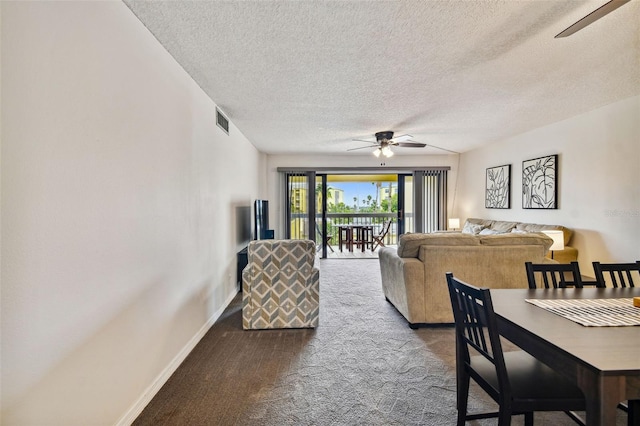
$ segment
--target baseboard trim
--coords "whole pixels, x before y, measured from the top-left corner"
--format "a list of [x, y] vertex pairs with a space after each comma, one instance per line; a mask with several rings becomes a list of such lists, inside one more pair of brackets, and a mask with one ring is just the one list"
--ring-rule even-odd
[[227, 299], [221, 308], [213, 314], [201, 328], [182, 349], [144, 392], [140, 397], [127, 411], [116, 424], [116, 426], [127, 426], [131, 425], [162, 387], [195, 347], [210, 328], [221, 316], [225, 310], [236, 296], [238, 292], [232, 292]]

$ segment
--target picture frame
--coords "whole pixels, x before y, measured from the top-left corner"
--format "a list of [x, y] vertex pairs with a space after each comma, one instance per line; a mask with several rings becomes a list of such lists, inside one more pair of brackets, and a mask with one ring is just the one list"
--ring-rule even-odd
[[511, 164], [486, 168], [485, 189], [485, 208], [492, 209], [510, 209], [511, 207], [510, 203], [511, 171]]
[[558, 191], [557, 178], [558, 154], [546, 156], [523, 161], [522, 166], [522, 209], [557, 209], [557, 191]]

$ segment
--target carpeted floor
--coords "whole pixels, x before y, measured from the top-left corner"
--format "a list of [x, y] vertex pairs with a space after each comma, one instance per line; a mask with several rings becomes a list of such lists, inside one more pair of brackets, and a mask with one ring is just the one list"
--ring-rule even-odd
[[[453, 328], [425, 328], [411, 330], [402, 316], [385, 300], [381, 289], [378, 259], [348, 260], [318, 260], [321, 280], [320, 324], [316, 330], [281, 330], [243, 331], [241, 325], [241, 300], [238, 296], [137, 419], [135, 425], [449, 425], [455, 424], [455, 356]], [[575, 424], [562, 413], [536, 413], [536, 425], [570, 425]], [[472, 387], [470, 402], [472, 409], [491, 409], [496, 406], [478, 387]], [[468, 424], [495, 425], [495, 419]], [[513, 425], [522, 425], [522, 418], [514, 417]], [[618, 424], [623, 425], [625, 418], [620, 416]]]

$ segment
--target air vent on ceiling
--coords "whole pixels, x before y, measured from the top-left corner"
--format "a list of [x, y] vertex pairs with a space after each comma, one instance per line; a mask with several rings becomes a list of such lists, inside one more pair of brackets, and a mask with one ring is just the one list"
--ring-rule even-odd
[[217, 108], [216, 109], [216, 122], [218, 126], [228, 134], [229, 134], [229, 122], [226, 116]]

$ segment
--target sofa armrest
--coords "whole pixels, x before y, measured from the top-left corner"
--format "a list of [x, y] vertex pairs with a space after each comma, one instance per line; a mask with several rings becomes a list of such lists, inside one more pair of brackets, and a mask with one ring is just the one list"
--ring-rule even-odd
[[[573, 261], [577, 261], [578, 251], [575, 247], [565, 246], [563, 250], [553, 252], [553, 259], [559, 263], [563, 264], [570, 263]], [[551, 251], [546, 256], [547, 258], [551, 258]]]
[[396, 248], [382, 247], [379, 252], [379, 258], [381, 273], [383, 292], [387, 300], [393, 304], [399, 312], [407, 318], [410, 323], [419, 322], [417, 312], [412, 312], [414, 306], [421, 306], [425, 298], [424, 289], [424, 266], [423, 262], [416, 258], [405, 258], [398, 256]]

